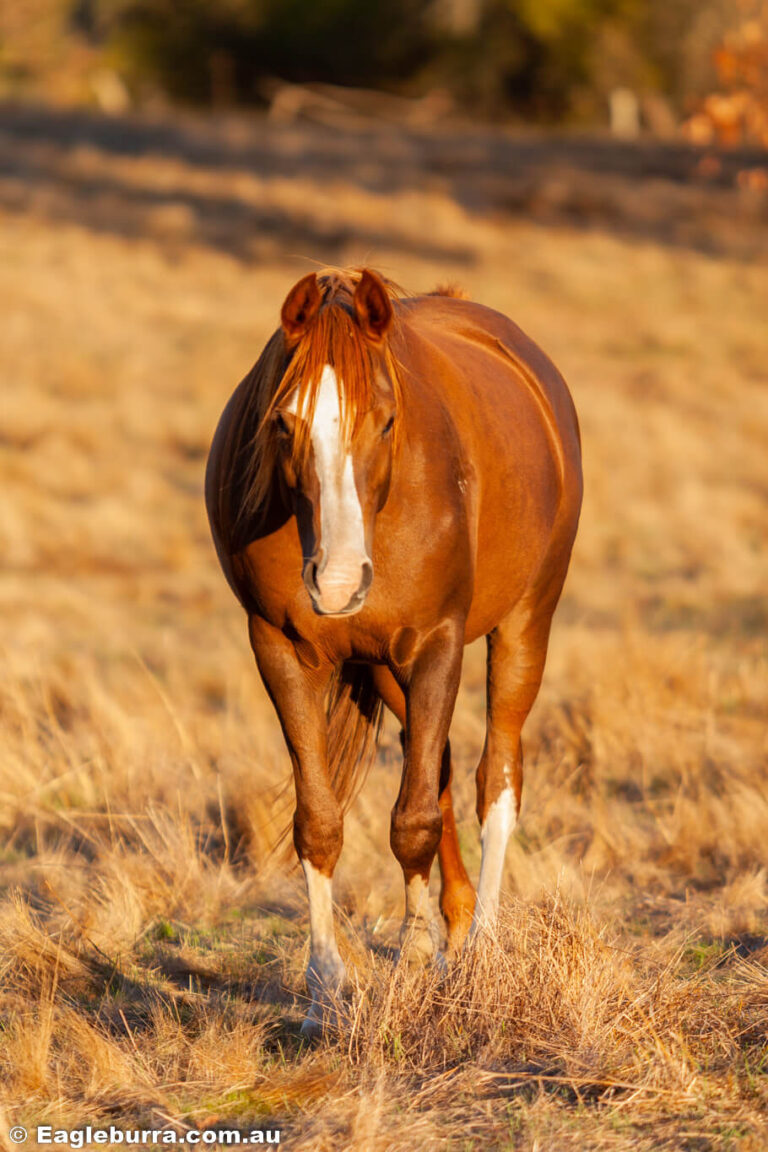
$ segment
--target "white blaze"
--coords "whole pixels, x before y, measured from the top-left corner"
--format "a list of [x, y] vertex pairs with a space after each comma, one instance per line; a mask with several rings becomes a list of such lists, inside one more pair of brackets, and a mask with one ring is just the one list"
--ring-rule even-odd
[[370, 559], [366, 553], [362, 512], [354, 477], [353, 460], [343, 441], [339, 389], [336, 374], [331, 365], [326, 365], [322, 373], [310, 432], [320, 493], [320, 535], [319, 550], [321, 555], [316, 581], [324, 607], [329, 611], [342, 611], [360, 586], [363, 564]]

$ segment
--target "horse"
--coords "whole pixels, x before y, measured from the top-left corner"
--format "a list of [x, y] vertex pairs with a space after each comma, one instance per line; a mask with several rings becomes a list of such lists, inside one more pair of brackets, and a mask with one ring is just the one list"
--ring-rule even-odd
[[[343, 813], [372, 762], [384, 704], [399, 721], [404, 755], [400, 788], [391, 813], [390, 845], [405, 877], [405, 910], [399, 942], [409, 962], [437, 960], [428, 885], [435, 854], [441, 871], [440, 905], [450, 954], [495, 921], [507, 841], [519, 815], [523, 762], [521, 731], [540, 687], [553, 614], [565, 579], [580, 513], [582, 486], [580, 434], [575, 408], [563, 378], [545, 354], [508, 318], [450, 288], [411, 296], [368, 268], [311, 272], [293, 286], [282, 305], [279, 326], [225, 407], [214, 436], [206, 470], [206, 502], [213, 538], [224, 574], [247, 615], [251, 648], [285, 736], [295, 783], [294, 845], [307, 883], [311, 953], [306, 975], [311, 1004], [303, 1031], [316, 1032], [346, 976], [334, 932], [331, 879], [342, 847]], [[485, 742], [475, 778], [482, 853], [476, 894], [461, 859], [452, 799], [449, 735], [465, 645], [483, 636], [487, 639], [487, 709]]]

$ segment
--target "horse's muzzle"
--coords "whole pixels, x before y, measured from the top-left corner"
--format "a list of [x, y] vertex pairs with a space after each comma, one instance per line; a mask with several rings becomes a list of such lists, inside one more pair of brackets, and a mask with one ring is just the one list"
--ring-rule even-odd
[[303, 571], [303, 580], [311, 598], [314, 610], [320, 615], [331, 616], [351, 615], [359, 611], [363, 606], [373, 579], [373, 564], [366, 558], [362, 563], [340, 569], [331, 567], [325, 558], [318, 560], [313, 557], [306, 561]]

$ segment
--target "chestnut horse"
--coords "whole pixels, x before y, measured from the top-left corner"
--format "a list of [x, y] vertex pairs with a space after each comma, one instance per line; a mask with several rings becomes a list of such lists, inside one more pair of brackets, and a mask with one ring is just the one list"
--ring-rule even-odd
[[[400, 788], [391, 816], [390, 842], [405, 879], [405, 914], [400, 941], [409, 958], [428, 959], [435, 951], [428, 892], [430, 869], [437, 852], [442, 880], [440, 904], [452, 950], [495, 917], [507, 841], [519, 812], [522, 778], [521, 730], [540, 687], [553, 612], [561, 592], [577, 527], [582, 489], [578, 423], [567, 387], [548, 357], [506, 317], [448, 290], [408, 298], [370, 271], [311, 273], [294, 286], [283, 303], [280, 327], [228, 402], [214, 437], [206, 478], [206, 498], [213, 536], [224, 573], [247, 613], [252, 650], [286, 738], [295, 780], [294, 842], [308, 888], [311, 952], [306, 978], [313, 1002], [305, 1028], [312, 1032], [344, 974], [332, 922], [332, 875], [342, 846], [343, 811], [372, 757], [383, 701], [402, 725], [404, 758]], [[461, 860], [451, 797], [449, 727], [458, 688], [464, 644], [487, 637], [487, 730], [476, 778], [482, 852], [477, 898]]]

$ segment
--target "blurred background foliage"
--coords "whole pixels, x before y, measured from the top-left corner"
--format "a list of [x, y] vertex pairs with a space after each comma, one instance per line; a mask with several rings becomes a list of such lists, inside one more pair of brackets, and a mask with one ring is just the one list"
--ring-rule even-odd
[[65, 100], [101, 100], [99, 86], [108, 70], [114, 95], [119, 84], [130, 104], [166, 100], [203, 105], [262, 104], [268, 102], [277, 82], [319, 83], [375, 89], [413, 98], [441, 91], [457, 111], [481, 116], [592, 124], [605, 122], [610, 92], [627, 87], [649, 102], [651, 128], [681, 120], [718, 84], [717, 54], [743, 26], [755, 26], [766, 43], [768, 7], [764, 0], [391, 0], [383, 7], [352, 0], [17, 0], [0, 5], [0, 81], [5, 94], [30, 91]]

